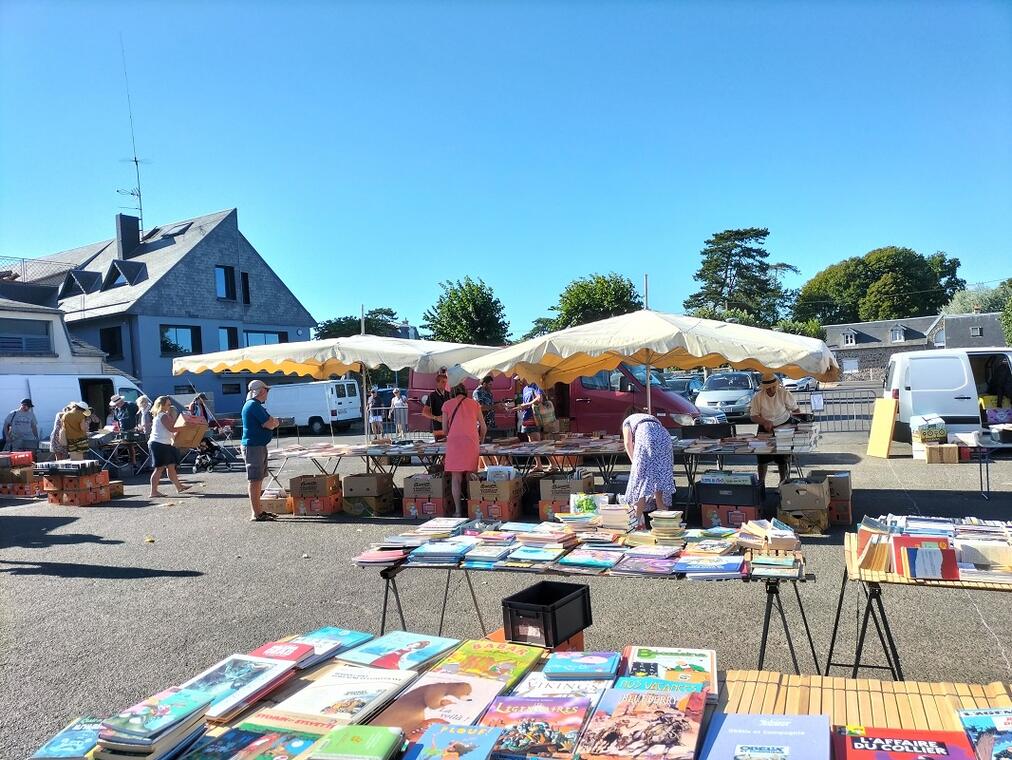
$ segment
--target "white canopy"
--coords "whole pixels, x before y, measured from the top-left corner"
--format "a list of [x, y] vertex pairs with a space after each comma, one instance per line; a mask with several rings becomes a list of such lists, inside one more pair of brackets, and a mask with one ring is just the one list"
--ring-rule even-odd
[[270, 372], [311, 376], [319, 380], [348, 372], [385, 366], [392, 370], [410, 369], [423, 373], [434, 373], [441, 367], [448, 367], [493, 351], [493, 347], [433, 341], [415, 340], [367, 335], [356, 335], [341, 338], [257, 346], [220, 352], [179, 357], [173, 360], [173, 374], [229, 371]]
[[822, 340], [742, 325], [646, 310], [635, 312], [555, 332], [491, 352], [463, 363], [460, 370], [477, 378], [489, 374], [514, 373], [543, 385], [564, 382], [614, 368], [622, 362], [688, 369], [729, 365], [735, 368], [781, 372], [790, 377], [798, 378], [810, 375], [821, 381], [837, 380], [840, 372], [836, 359]]

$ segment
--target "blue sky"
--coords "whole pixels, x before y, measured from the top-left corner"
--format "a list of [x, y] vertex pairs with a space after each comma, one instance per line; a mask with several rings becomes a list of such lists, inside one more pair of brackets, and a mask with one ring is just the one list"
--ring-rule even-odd
[[119, 41], [124, 34], [139, 154], [153, 162], [142, 169], [147, 226], [236, 206], [243, 231], [318, 319], [389, 305], [415, 323], [438, 295], [438, 280], [479, 275], [497, 290], [516, 336], [547, 311], [569, 279], [595, 272], [619, 271], [639, 283], [650, 272], [652, 307], [676, 312], [692, 289], [699, 249], [710, 233], [735, 226], [768, 226], [771, 257], [800, 266], [803, 280], [837, 260], [890, 243], [959, 256], [969, 282], [1012, 277], [1007, 229], [1012, 212], [1012, 4], [1004, 2], [704, 2], [177, 3], [27, 2], [4, 0], [0, 13], [0, 256], [36, 256], [111, 237], [121, 189], [133, 186], [129, 136]]

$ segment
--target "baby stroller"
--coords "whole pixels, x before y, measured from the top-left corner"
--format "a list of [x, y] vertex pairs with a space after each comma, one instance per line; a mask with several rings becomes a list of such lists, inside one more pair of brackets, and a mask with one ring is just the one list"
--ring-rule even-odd
[[204, 437], [201, 441], [197, 448], [193, 468], [193, 473], [206, 472], [211, 472], [220, 464], [225, 464], [227, 467], [227, 461], [219, 446], [212, 441], [209, 437]]

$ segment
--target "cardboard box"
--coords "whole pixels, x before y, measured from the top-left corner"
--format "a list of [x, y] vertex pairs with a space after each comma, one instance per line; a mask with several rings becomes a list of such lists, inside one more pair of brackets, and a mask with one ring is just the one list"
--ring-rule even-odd
[[468, 496], [469, 500], [503, 503], [514, 501], [519, 501], [522, 491], [522, 480], [518, 479], [490, 482], [473, 478], [468, 481]]
[[518, 501], [499, 502], [468, 499], [468, 519], [478, 519], [479, 514], [482, 520], [512, 521], [520, 518], [520, 506]]
[[759, 508], [751, 506], [723, 505], [701, 504], [702, 524], [704, 528], [718, 526], [738, 528], [747, 521], [759, 519]]
[[92, 490], [94, 504], [98, 504], [105, 503], [111, 500], [110, 488], [109, 485], [102, 485]]
[[341, 493], [341, 481], [337, 475], [320, 475], [304, 475], [291, 478], [288, 493], [294, 498], [319, 498], [331, 496]]
[[943, 419], [936, 415], [913, 415], [910, 419], [910, 426], [912, 442], [917, 443], [924, 443], [942, 441], [947, 440], [947, 430]]
[[781, 508], [785, 510], [827, 510], [830, 499], [828, 482], [824, 480], [792, 479], [780, 484]]
[[294, 510], [294, 500], [286, 494], [282, 495], [272, 493], [271, 495], [261, 495], [261, 511], [276, 514], [291, 514]]
[[441, 498], [403, 498], [403, 515], [408, 518], [415, 519], [427, 519], [435, 517], [442, 517], [451, 516], [447, 499]]
[[538, 513], [541, 521], [555, 522], [555, 514], [564, 513], [570, 513], [568, 498], [564, 501], [552, 500], [545, 500], [543, 499], [538, 502]]
[[831, 499], [828, 510], [829, 521], [831, 525], [851, 525], [853, 521], [852, 516], [852, 503], [850, 499], [843, 500], [835, 499]]
[[343, 481], [343, 493], [345, 497], [380, 497], [387, 496], [392, 505], [392, 496], [394, 488], [392, 475], [387, 473], [374, 473], [372, 474], [358, 474], [346, 476]]
[[830, 500], [850, 500], [852, 497], [852, 483], [851, 472], [848, 470], [811, 470], [808, 475], [809, 478], [815, 480], [827, 480], [829, 487]]
[[376, 496], [365, 496], [349, 495], [345, 492], [342, 509], [345, 513], [356, 516], [373, 516], [383, 514], [388, 514], [394, 511], [394, 499], [392, 493]]
[[804, 510], [789, 510], [779, 509], [777, 517], [783, 522], [790, 526], [799, 535], [810, 534], [822, 534], [829, 528], [828, 510], [824, 509]]
[[329, 515], [342, 511], [342, 499], [340, 495], [333, 494], [328, 496], [303, 498], [291, 496], [292, 514], [306, 516]]
[[122, 498], [125, 494], [123, 481], [115, 480], [110, 480], [109, 484], [110, 490], [110, 498]]
[[959, 462], [959, 454], [957, 444], [925, 443], [925, 461], [929, 464], [955, 464]]
[[195, 448], [203, 438], [208, 429], [208, 425], [203, 417], [191, 415], [183, 413], [178, 415], [175, 422], [173, 432], [173, 445], [178, 448], [183, 449]]
[[578, 479], [550, 478], [541, 478], [539, 484], [541, 501], [563, 501], [568, 503], [569, 494], [594, 493], [594, 478], [590, 474]]
[[34, 483], [36, 479], [32, 467], [14, 467], [12, 468], [3, 470], [4, 474], [4, 482], [16, 484], [25, 484]]
[[450, 497], [450, 478], [446, 475], [432, 475], [425, 473], [418, 473], [405, 478], [403, 488], [403, 495], [405, 499], [435, 499], [442, 500]]

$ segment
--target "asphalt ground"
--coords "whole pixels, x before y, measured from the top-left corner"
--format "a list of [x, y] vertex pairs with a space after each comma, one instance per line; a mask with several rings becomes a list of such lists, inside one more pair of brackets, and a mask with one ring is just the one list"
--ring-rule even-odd
[[[247, 652], [267, 641], [330, 624], [377, 632], [384, 588], [377, 572], [357, 568], [349, 560], [369, 543], [399, 531], [404, 520], [250, 523], [242, 473], [203, 474], [200, 494], [150, 501], [143, 480], [128, 482], [125, 498], [100, 507], [76, 508], [0, 499], [0, 760], [25, 757], [71, 719], [81, 714], [108, 715], [169, 685], [179, 684], [232, 652]], [[586, 633], [586, 646], [608, 650], [630, 643], [715, 648], [721, 669], [756, 668], [765, 597], [763, 584], [664, 581], [632, 578], [589, 578], [594, 624]], [[908, 679], [980, 683], [1012, 679], [1012, 594], [888, 586], [883, 594]], [[888, 460], [865, 459], [863, 435], [827, 435], [819, 452], [806, 457], [810, 465], [853, 469], [855, 518], [887, 512], [1012, 518], [1012, 460], [993, 464], [991, 501], [979, 496], [977, 465], [931, 466], [902, 457]], [[799, 586], [822, 666], [826, 656], [843, 570], [841, 530], [827, 537], [805, 539], [803, 548], [818, 581]], [[417, 569], [401, 575], [400, 587], [409, 629], [436, 632], [445, 574]], [[501, 625], [501, 598], [538, 580], [526, 574], [473, 574], [486, 623]], [[445, 633], [462, 638], [481, 635], [467, 592], [454, 574]], [[848, 584], [836, 660], [852, 659], [861, 594], [859, 585]], [[804, 673], [815, 673], [792, 592], [784, 601]], [[766, 669], [792, 670], [782, 629], [773, 621]], [[872, 637], [865, 657], [875, 663], [885, 662]], [[361, 464], [347, 462], [341, 472], [361, 471]], [[285, 474], [313, 471], [307, 462]]]

